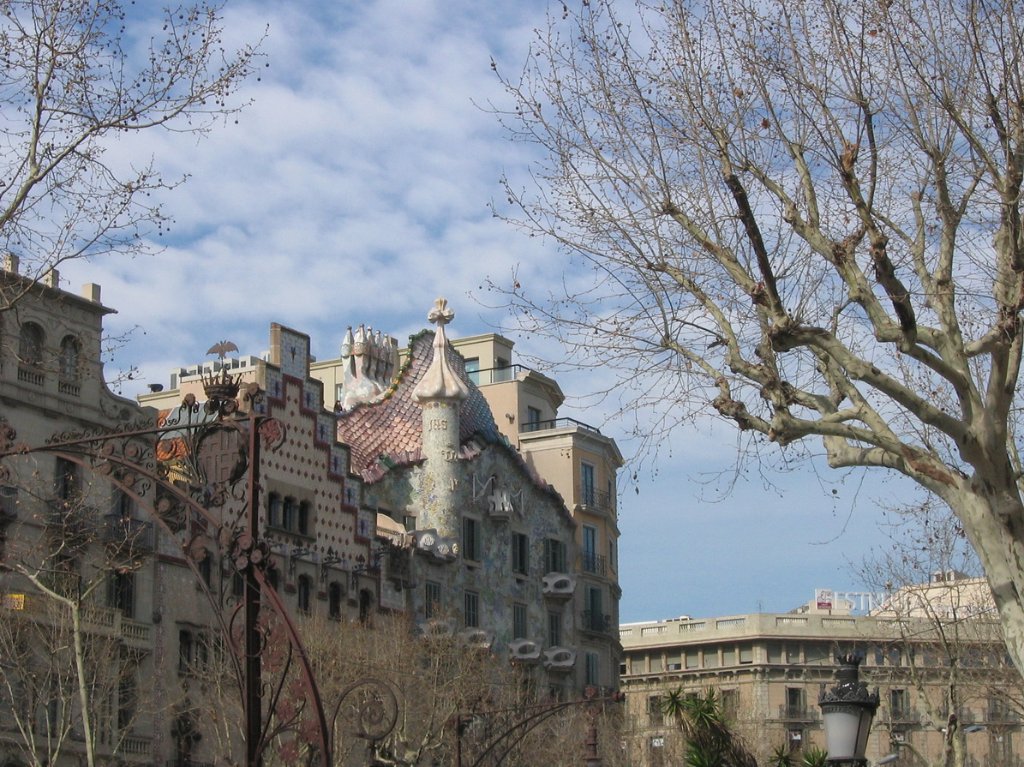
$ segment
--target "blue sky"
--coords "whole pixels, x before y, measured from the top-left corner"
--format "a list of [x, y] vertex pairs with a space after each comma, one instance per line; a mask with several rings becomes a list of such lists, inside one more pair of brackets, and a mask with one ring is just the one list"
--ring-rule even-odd
[[[453, 0], [364, 0], [357, 2], [229, 0], [225, 10], [229, 39], [254, 40], [268, 30], [264, 48], [269, 66], [239, 94], [255, 104], [202, 142], [187, 134], [143, 133], [116, 146], [119, 161], [155, 157], [160, 168], [191, 177], [166, 200], [176, 223], [157, 256], [67, 265], [61, 274], [69, 290], [89, 281], [103, 285], [103, 302], [119, 311], [107, 320], [110, 333], [133, 332], [109, 368], [137, 366], [140, 374], [123, 391], [133, 395], [150, 383], [167, 383], [170, 369], [203, 360], [205, 349], [222, 338], [234, 341], [245, 354], [266, 349], [269, 322], [280, 322], [312, 335], [315, 356], [335, 357], [346, 326], [366, 323], [404, 340], [427, 325], [425, 316], [435, 297], [445, 295], [456, 312], [452, 336], [500, 331], [517, 341], [517, 351], [557, 358], [558, 350], [516, 334], [480, 287], [488, 277], [506, 281], [515, 269], [521, 279], [543, 286], [559, 279], [570, 259], [493, 218], [487, 204], [501, 195], [498, 177], [528, 178], [531, 148], [509, 142], [483, 105], [503, 99], [489, 60], [513, 72], [527, 55], [534, 28], [544, 25], [547, 3], [540, 0], [494, 3]], [[657, 465], [622, 472], [621, 547], [622, 620], [788, 610], [812, 598], [814, 588], [859, 589], [850, 567], [883, 542], [878, 505], [902, 494], [904, 485], [882, 476], [836, 475], [814, 464], [763, 477], [756, 466], [735, 472], [736, 434], [727, 424], [708, 421], [663, 446]], [[624, 454], [631, 454], [626, 425], [609, 422], [599, 408], [571, 409], [588, 389], [587, 379], [558, 376], [569, 398], [565, 412], [619, 439]]]

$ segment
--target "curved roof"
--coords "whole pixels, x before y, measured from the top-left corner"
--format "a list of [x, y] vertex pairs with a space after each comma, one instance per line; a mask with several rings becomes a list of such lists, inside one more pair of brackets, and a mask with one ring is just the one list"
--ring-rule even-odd
[[[338, 414], [337, 438], [351, 447], [351, 470], [369, 481], [379, 478], [381, 458], [386, 465], [422, 461], [422, 408], [413, 398], [414, 391], [429, 369], [434, 355], [434, 332], [426, 330], [410, 338], [408, 356], [392, 385], [380, 401], [358, 405], [350, 411]], [[445, 356], [449, 367], [468, 388], [469, 394], [460, 404], [460, 443], [464, 444], [473, 438], [488, 443], [499, 443], [502, 438], [486, 401], [478, 389], [470, 382], [462, 356], [450, 344], [445, 344]]]

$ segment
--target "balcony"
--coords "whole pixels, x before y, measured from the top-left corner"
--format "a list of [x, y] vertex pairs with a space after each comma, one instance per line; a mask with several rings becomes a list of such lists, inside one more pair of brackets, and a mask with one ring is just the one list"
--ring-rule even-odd
[[915, 725], [921, 722], [921, 713], [910, 708], [892, 708], [887, 713], [886, 721], [894, 725]]
[[522, 663], [539, 661], [541, 656], [540, 643], [525, 639], [520, 639], [509, 642], [509, 654], [511, 660]]
[[819, 712], [809, 709], [807, 705], [803, 703], [797, 704], [786, 704], [780, 705], [778, 718], [783, 721], [794, 722], [812, 722], [817, 720]]
[[468, 378], [477, 386], [506, 382], [517, 379], [521, 374], [525, 374], [533, 372], [531, 368], [518, 364], [513, 364], [502, 367], [482, 369], [481, 370], [467, 371]]
[[99, 517], [99, 511], [94, 507], [84, 505], [80, 501], [58, 498], [48, 500], [45, 521], [45, 526], [50, 534], [73, 547], [78, 547], [86, 543], [93, 533], [95, 524]]
[[548, 648], [543, 651], [543, 664], [545, 668], [551, 671], [568, 671], [572, 669], [575, 664], [576, 654], [574, 650], [564, 647], [555, 646]]
[[577, 500], [580, 506], [589, 511], [606, 514], [609, 514], [614, 517], [616, 513], [616, 499], [614, 495], [606, 491], [597, 490], [591, 485], [582, 485], [576, 489], [578, 490]]
[[994, 724], [1018, 724], [1021, 719], [1020, 715], [1016, 712], [1004, 706], [989, 706], [986, 710], [985, 721]]
[[579, 558], [579, 569], [583, 572], [603, 576], [607, 576], [607, 558], [594, 552], [588, 551], [584, 551]]
[[39, 387], [43, 387], [45, 382], [45, 374], [39, 367], [35, 366], [22, 364], [18, 368], [17, 378], [19, 382], [26, 383]]
[[537, 432], [549, 430], [575, 428], [601, 435], [600, 429], [572, 418], [564, 417], [553, 419], [523, 423], [521, 432]]
[[575, 590], [575, 578], [568, 574], [562, 573], [548, 573], [542, 577], [543, 585], [543, 594], [546, 598], [554, 600], [565, 600], [572, 597]]
[[581, 628], [585, 631], [607, 635], [613, 634], [613, 626], [611, 616], [603, 613], [589, 610], [582, 611], [582, 623]]
[[154, 547], [154, 532], [152, 523], [127, 517], [114, 513], [105, 515], [103, 519], [102, 540], [109, 548], [119, 553], [130, 557], [152, 552]]

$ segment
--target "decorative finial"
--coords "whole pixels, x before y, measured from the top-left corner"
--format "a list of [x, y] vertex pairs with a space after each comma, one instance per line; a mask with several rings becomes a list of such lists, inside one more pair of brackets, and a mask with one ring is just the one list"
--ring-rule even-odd
[[418, 402], [442, 399], [461, 401], [469, 395], [469, 389], [451, 368], [448, 362], [446, 352], [448, 344], [444, 328], [456, 315], [448, 306], [447, 298], [438, 298], [427, 316], [429, 321], [437, 325], [433, 345], [433, 359], [429, 367], [413, 392], [413, 399]]
[[434, 324], [443, 326], [449, 323], [454, 319], [455, 315], [454, 311], [448, 307], [447, 298], [440, 297], [435, 300], [434, 305], [427, 316], [428, 321]]
[[232, 341], [223, 340], [211, 346], [205, 354], [217, 354], [220, 360], [224, 360], [229, 352], [237, 352], [240, 350]]

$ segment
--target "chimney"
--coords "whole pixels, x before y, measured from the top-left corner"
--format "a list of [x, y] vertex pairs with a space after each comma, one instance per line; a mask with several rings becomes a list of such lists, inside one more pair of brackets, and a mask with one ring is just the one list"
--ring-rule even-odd
[[4, 254], [3, 263], [3, 267], [5, 271], [18, 274], [19, 270], [19, 257], [11, 253]]
[[56, 289], [59, 288], [59, 273], [57, 269], [49, 269], [44, 275], [41, 281], [45, 286]]
[[101, 289], [100, 285], [93, 283], [88, 283], [82, 286], [81, 295], [89, 301], [99, 304], [101, 301]]

